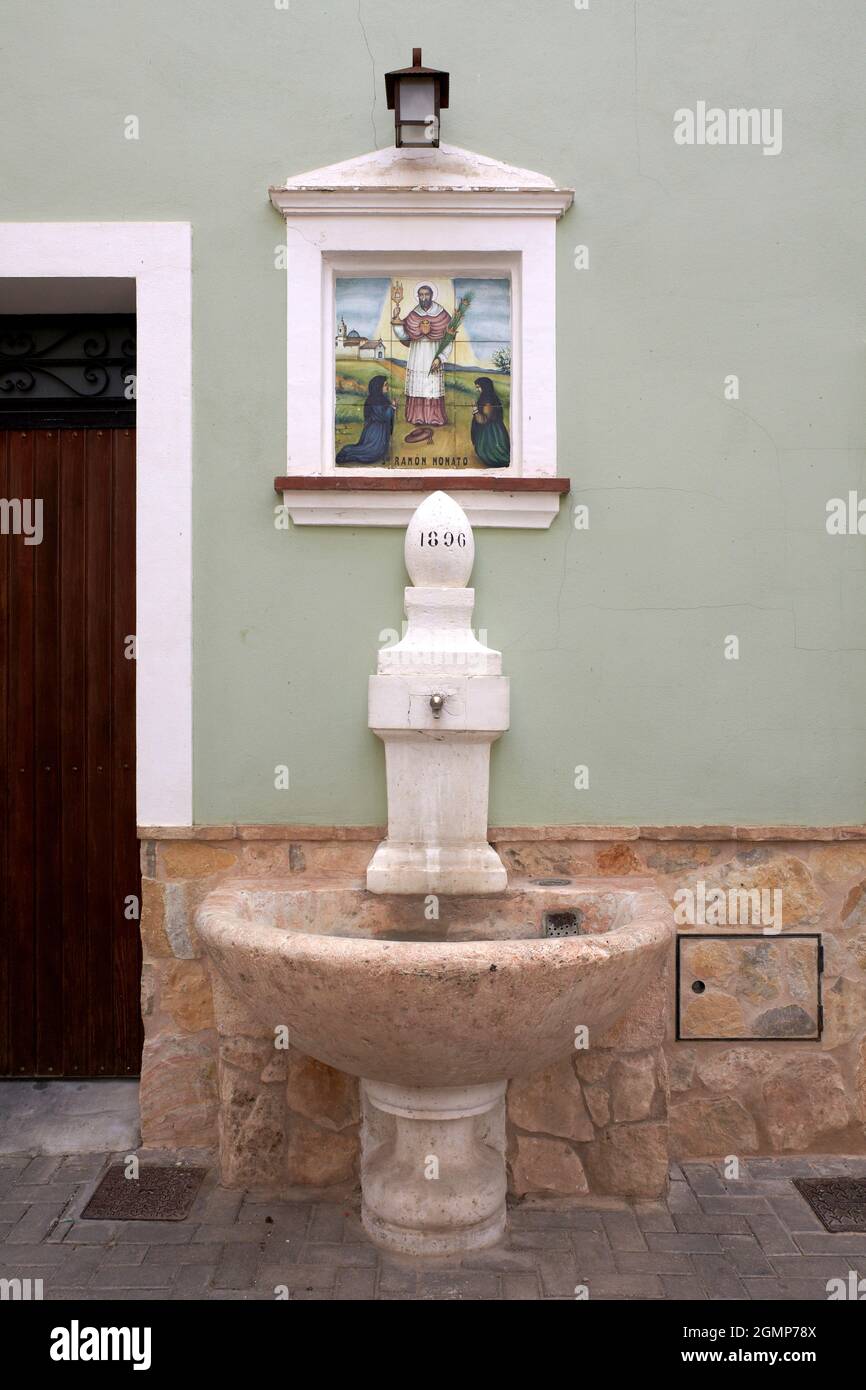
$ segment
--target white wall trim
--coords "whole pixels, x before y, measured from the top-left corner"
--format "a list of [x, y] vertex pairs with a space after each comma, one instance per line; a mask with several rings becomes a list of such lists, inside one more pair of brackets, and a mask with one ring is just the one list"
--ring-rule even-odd
[[191, 226], [182, 222], [36, 223], [0, 222], [0, 277], [135, 277], [137, 306], [137, 626], [137, 813], [139, 825], [187, 826], [192, 824], [192, 580], [191, 553], [192, 468], [191, 439]]
[[[421, 492], [328, 491], [312, 488], [303, 490], [285, 490], [281, 499], [295, 525], [406, 527], [425, 494]], [[560, 510], [561, 494], [540, 492], [523, 493], [510, 490], [504, 481], [496, 491], [459, 490], [453, 494], [474, 528], [487, 527], [530, 529], [548, 529]]]

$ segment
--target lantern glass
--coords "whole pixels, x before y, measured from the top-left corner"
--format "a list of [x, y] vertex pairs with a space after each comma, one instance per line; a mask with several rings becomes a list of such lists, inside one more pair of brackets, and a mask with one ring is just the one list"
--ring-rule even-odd
[[399, 99], [400, 103], [400, 121], [419, 122], [424, 123], [435, 117], [435, 97], [433, 80], [426, 78], [404, 78], [400, 83]]

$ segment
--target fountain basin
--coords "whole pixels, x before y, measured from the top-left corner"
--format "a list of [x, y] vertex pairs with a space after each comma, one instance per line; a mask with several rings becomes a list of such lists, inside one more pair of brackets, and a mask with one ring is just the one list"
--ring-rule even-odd
[[[198, 930], [211, 962], [231, 988], [264, 1023], [289, 1026], [294, 1046], [336, 1068], [364, 1078], [408, 1086], [470, 1085], [534, 1074], [574, 1048], [576, 1027], [584, 1025], [597, 1034], [615, 1022], [655, 974], [671, 938], [671, 911], [658, 890], [610, 880], [580, 881], [556, 889], [519, 881], [503, 895], [440, 899], [440, 921], [425, 919], [425, 898], [368, 894], [358, 882], [338, 886], [304, 885], [297, 879], [226, 881], [199, 908]], [[542, 917], [547, 913], [580, 913], [580, 935], [544, 939]]]
[[[227, 880], [204, 900], [196, 924], [211, 965], [234, 996], [268, 1028], [288, 1027], [291, 1046], [363, 1081], [362, 1186], [364, 1223], [374, 1240], [389, 1248], [412, 1253], [452, 1253], [491, 1244], [501, 1237], [505, 1222], [504, 1098], [506, 1081], [540, 1072], [585, 1042], [591, 1047], [651, 983], [662, 966], [673, 932], [670, 907], [661, 892], [637, 880], [578, 880], [552, 885], [518, 880], [503, 894], [439, 899], [368, 893], [358, 881], [311, 882], [297, 876], [289, 879]], [[578, 934], [547, 938], [545, 923], [569, 923]]]

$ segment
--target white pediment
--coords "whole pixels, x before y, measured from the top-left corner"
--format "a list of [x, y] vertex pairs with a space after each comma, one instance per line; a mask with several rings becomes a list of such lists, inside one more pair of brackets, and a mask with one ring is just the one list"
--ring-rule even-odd
[[387, 148], [289, 177], [284, 185], [270, 189], [271, 202], [285, 215], [350, 212], [466, 211], [469, 200], [481, 210], [500, 213], [522, 211], [559, 218], [573, 203], [573, 190], [559, 188], [550, 177], [444, 143], [437, 148]]

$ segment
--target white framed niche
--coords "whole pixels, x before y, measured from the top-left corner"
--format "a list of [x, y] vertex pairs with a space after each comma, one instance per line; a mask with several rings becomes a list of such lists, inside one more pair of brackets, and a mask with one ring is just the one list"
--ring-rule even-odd
[[[294, 177], [269, 195], [285, 220], [287, 312], [287, 470], [274, 482], [296, 524], [405, 526], [425, 492], [441, 489], [456, 493], [473, 526], [548, 528], [569, 485], [556, 474], [555, 224], [573, 203], [573, 191], [559, 188], [548, 177], [444, 145], [434, 149], [387, 149]], [[392, 275], [396, 270], [420, 277], [459, 275], [510, 280], [512, 365], [510, 416], [512, 463], [506, 470], [335, 465], [335, 283], [339, 276]]]

